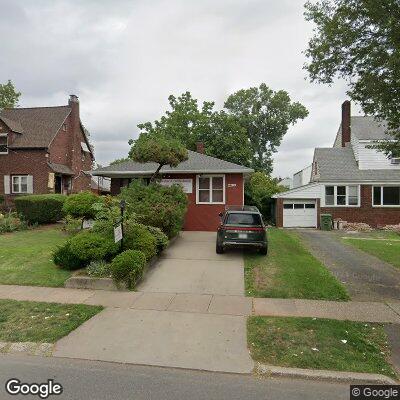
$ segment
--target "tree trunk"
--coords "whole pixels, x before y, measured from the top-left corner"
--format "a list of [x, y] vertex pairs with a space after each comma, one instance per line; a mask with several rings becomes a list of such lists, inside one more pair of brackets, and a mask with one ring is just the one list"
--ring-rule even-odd
[[154, 183], [154, 181], [158, 175], [160, 170], [163, 166], [163, 164], [160, 164], [157, 169], [153, 174], [150, 179], [151, 184], [153, 181]]

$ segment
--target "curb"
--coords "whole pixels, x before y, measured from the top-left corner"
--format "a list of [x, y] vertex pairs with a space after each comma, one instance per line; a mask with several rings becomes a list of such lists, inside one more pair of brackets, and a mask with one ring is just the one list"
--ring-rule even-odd
[[337, 382], [359, 384], [398, 384], [398, 382], [391, 378], [380, 374], [367, 373], [349, 372], [339, 371], [308, 369], [295, 368], [272, 366], [259, 363], [255, 363], [255, 373], [263, 376], [272, 377], [279, 377], [294, 378], [316, 380], [336, 381]]

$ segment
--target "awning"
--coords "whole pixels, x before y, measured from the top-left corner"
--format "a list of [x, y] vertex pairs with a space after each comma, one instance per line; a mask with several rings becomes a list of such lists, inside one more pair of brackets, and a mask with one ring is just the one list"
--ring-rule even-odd
[[74, 172], [67, 166], [62, 164], [52, 163], [48, 162], [49, 167], [53, 170], [53, 172], [65, 175], [74, 175]]

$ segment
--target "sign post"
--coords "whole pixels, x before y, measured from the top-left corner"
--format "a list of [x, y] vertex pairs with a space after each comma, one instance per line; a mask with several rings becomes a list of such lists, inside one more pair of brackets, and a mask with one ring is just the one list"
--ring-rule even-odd
[[121, 215], [120, 222], [114, 229], [114, 237], [115, 243], [116, 243], [120, 241], [120, 250], [122, 253], [123, 249], [123, 238], [124, 234], [123, 225], [124, 212], [126, 205], [126, 201], [121, 199], [120, 204], [120, 209]]

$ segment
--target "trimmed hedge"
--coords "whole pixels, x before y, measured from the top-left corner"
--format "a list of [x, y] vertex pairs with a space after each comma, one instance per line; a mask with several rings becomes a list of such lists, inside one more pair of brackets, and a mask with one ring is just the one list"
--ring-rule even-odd
[[156, 241], [157, 252], [160, 253], [168, 246], [169, 242], [167, 235], [162, 232], [160, 228], [155, 227], [151, 226], [145, 226], [145, 227], [154, 237]]
[[18, 214], [30, 224], [38, 223], [36, 224], [55, 223], [63, 218], [63, 205], [66, 199], [66, 195], [56, 194], [45, 194], [41, 195], [29, 195], [16, 197], [14, 201]]
[[126, 250], [115, 257], [112, 261], [110, 266], [111, 272], [113, 279], [117, 282], [125, 282], [129, 288], [133, 288], [136, 283], [140, 280], [143, 274], [146, 263], [146, 259], [145, 255], [142, 251], [136, 250]]
[[157, 245], [156, 238], [148, 231], [144, 225], [132, 222], [128, 220], [124, 225], [124, 234], [123, 245], [124, 249], [137, 250], [142, 251], [145, 255], [147, 261], [148, 261], [157, 254]]
[[64, 204], [63, 209], [64, 213], [73, 217], [78, 218], [93, 218], [96, 216], [96, 212], [92, 205], [102, 200], [99, 196], [89, 191], [85, 191], [76, 194], [72, 194], [68, 196]]

